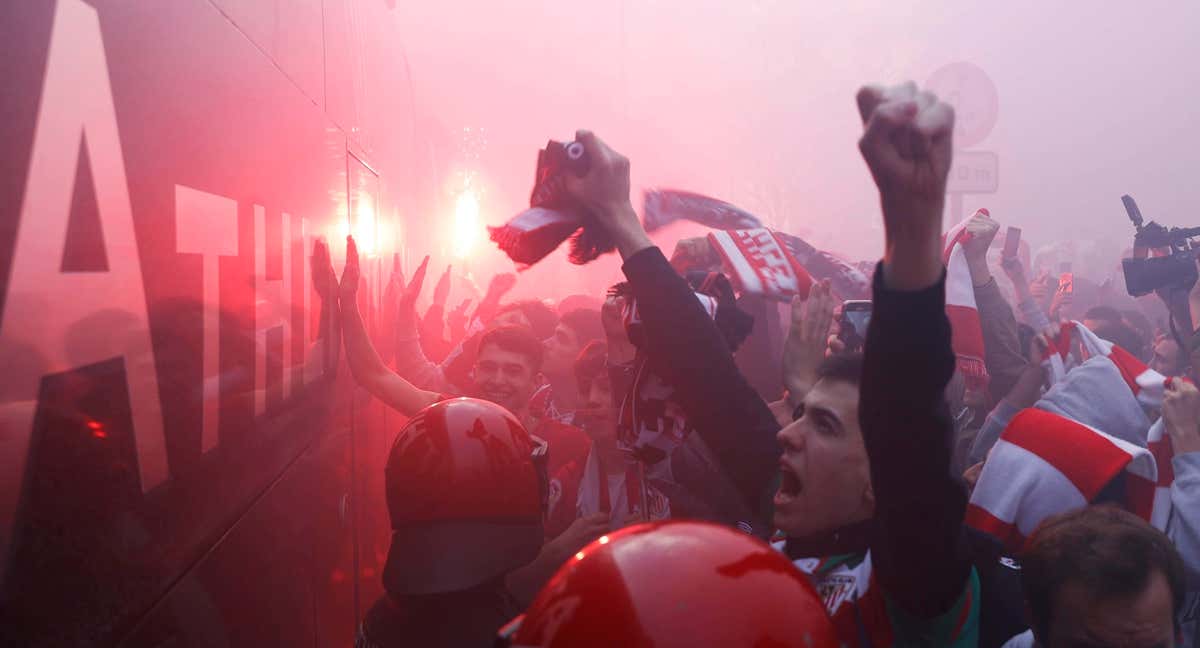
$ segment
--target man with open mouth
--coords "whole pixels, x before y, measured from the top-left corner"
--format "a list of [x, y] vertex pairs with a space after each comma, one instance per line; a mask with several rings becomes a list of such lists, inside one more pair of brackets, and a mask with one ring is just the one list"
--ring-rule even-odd
[[[585, 130], [577, 134], [592, 163], [587, 177], [568, 179], [568, 191], [598, 215], [596, 221], [615, 241], [642, 320], [655, 367], [676, 390], [675, 396], [747, 505], [765, 515], [785, 538], [776, 543], [815, 584], [843, 642], [849, 646], [931, 645], [944, 646], [997, 645], [1025, 628], [1002, 612], [1014, 598], [994, 591], [996, 564], [983, 560], [963, 523], [966, 501], [965, 488], [950, 471], [953, 424], [943, 394], [955, 370], [940, 243], [945, 184], [951, 158], [952, 108], [911, 84], [890, 88], [865, 87], [857, 97], [865, 130], [859, 146], [880, 191], [886, 235], [885, 254], [874, 275], [874, 310], [863, 355], [832, 358], [820, 366], [815, 383], [799, 400], [792, 421], [781, 430], [771, 411], [738, 370], [720, 334], [661, 251], [649, 239], [628, 200], [628, 161]], [[986, 599], [989, 619], [981, 620], [981, 603]]]

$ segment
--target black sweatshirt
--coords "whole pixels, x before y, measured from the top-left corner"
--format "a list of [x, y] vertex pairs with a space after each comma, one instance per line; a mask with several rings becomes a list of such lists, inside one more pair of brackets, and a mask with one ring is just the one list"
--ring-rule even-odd
[[868, 458], [876, 506], [871, 550], [877, 578], [892, 600], [916, 617], [931, 618], [950, 608], [962, 593], [972, 567], [963, 524], [967, 499], [964, 486], [951, 472], [952, 423], [943, 393], [955, 369], [949, 322], [945, 315], [945, 276], [929, 288], [918, 291], [892, 291], [885, 286], [882, 265], [876, 270], [873, 289], [873, 312], [864, 349], [864, 362], [860, 390], [859, 417]]
[[741, 495], [747, 507], [762, 519], [770, 520], [770, 504], [776, 481], [781, 450], [775, 438], [779, 427], [768, 407], [738, 369], [721, 333], [705, 311], [684, 279], [677, 274], [657, 246], [637, 252], [624, 263], [623, 270], [633, 291], [646, 336], [649, 367], [675, 389], [674, 398], [685, 411], [689, 422], [705, 442]]
[[[972, 566], [962, 524], [966, 500], [965, 488], [950, 473], [951, 422], [942, 393], [953, 372], [955, 360], [950, 344], [950, 327], [944, 313], [944, 279], [923, 292], [890, 291], [882, 284], [882, 272], [876, 272], [874, 312], [866, 343], [859, 412], [877, 506], [869, 536], [876, 576], [889, 597], [913, 615], [930, 618], [950, 609], [961, 595]], [[684, 280], [675, 272], [657, 247], [640, 250], [622, 266], [633, 290], [644, 325], [652, 368], [676, 389], [675, 397], [752, 510], [768, 520], [781, 450], [774, 436], [780, 428], [763, 400], [740, 374], [722, 337]]]

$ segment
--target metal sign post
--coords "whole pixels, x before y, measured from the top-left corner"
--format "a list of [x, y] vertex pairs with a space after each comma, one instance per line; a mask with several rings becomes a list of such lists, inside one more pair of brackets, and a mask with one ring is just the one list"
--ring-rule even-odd
[[963, 194], [990, 194], [998, 191], [998, 157], [995, 152], [966, 149], [982, 142], [994, 128], [998, 115], [998, 95], [995, 85], [983, 70], [971, 63], [959, 62], [946, 65], [934, 72], [924, 86], [955, 108], [954, 158], [947, 182], [947, 193], [949, 197], [951, 223], [958, 223], [964, 218]]

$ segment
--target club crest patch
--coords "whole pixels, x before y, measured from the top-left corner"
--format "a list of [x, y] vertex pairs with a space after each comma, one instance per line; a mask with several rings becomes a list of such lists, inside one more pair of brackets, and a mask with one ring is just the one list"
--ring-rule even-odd
[[830, 615], [834, 614], [846, 600], [852, 599], [857, 589], [857, 577], [851, 573], [842, 572], [828, 575], [819, 580], [816, 585], [817, 591]]

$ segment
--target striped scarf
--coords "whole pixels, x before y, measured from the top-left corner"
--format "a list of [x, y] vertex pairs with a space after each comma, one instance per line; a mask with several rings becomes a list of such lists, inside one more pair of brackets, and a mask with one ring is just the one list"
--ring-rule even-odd
[[[630, 450], [640, 459], [649, 464], [657, 463], [670, 454], [682, 443], [691, 430], [682, 407], [673, 400], [674, 389], [649, 368], [647, 354], [641, 347], [641, 319], [636, 300], [629, 299], [624, 318], [629, 337], [639, 348], [635, 361], [632, 385], [623, 398], [618, 412], [618, 439], [623, 447]], [[700, 293], [694, 293], [709, 317], [715, 319], [718, 307], [717, 298]]]
[[567, 194], [565, 186], [566, 175], [575, 172], [575, 164], [567, 155], [568, 145], [551, 140], [538, 154], [534, 185], [530, 200], [530, 208], [519, 213], [501, 226], [487, 228], [491, 240], [516, 263], [520, 270], [527, 269], [538, 262], [564, 242], [570, 240], [568, 259], [572, 264], [583, 265], [616, 248], [606, 232], [589, 224], [588, 212]]
[[[1086, 506], [1118, 475], [1125, 474], [1125, 492], [1119, 494], [1125, 507], [1163, 531], [1171, 513], [1170, 488], [1174, 479], [1169, 442], [1164, 436], [1164, 425], [1161, 418], [1146, 431], [1145, 448], [1070, 419], [1038, 409], [1026, 409], [1013, 418], [990, 453], [968, 507], [966, 523], [1001, 540], [1010, 551], [1018, 552], [1040, 522], [1050, 516]], [[1058, 384], [1079, 361], [1100, 357], [1109, 359], [1117, 369], [1123, 381], [1085, 396], [1106, 401], [1131, 397], [1147, 408], [1160, 406], [1169, 379], [1152, 370], [1122, 348], [1100, 338], [1078, 322], [1063, 323], [1047, 354], [1045, 364], [1052, 381]]]
[[653, 189], [644, 192], [643, 211], [643, 223], [645, 230], [649, 233], [678, 220], [688, 220], [719, 230], [761, 228], [762, 224], [757, 217], [729, 203], [696, 193], [669, 189]]
[[788, 301], [794, 296], [807, 297], [813, 283], [812, 277], [792, 254], [782, 235], [765, 228], [713, 232], [708, 235], [710, 242], [720, 257], [725, 271], [740, 292], [758, 295], [781, 301]]
[[1124, 503], [1127, 509], [1149, 521], [1152, 517], [1158, 473], [1154, 457], [1148, 450], [1052, 413], [1032, 408], [1022, 411], [1013, 419], [991, 451], [969, 503], [966, 518], [967, 524], [1000, 540], [1008, 551], [1018, 553], [1042, 521], [1053, 515], [1084, 507], [1091, 503], [1112, 480], [1122, 473], [1126, 476]]
[[[1058, 337], [1052, 341], [1045, 363], [1054, 383], [1063, 378], [1074, 360], [1071, 351], [1077, 347], [1082, 360], [1094, 357], [1107, 357], [1119, 371], [1130, 393], [1142, 406], [1156, 409], [1161, 408], [1166, 389], [1172, 379], [1150, 369], [1147, 365], [1124, 349], [1098, 336], [1078, 321], [1061, 324]], [[1157, 467], [1158, 483], [1154, 495], [1153, 518], [1149, 520], [1159, 529], [1165, 528], [1170, 511], [1170, 488], [1175, 478], [1171, 462], [1173, 455], [1163, 420], [1159, 418], [1146, 433], [1146, 446], [1155, 459]], [[1124, 394], [1096, 394], [1097, 398], [1119, 398]]]
[[[973, 285], [963, 246], [970, 236], [966, 229], [969, 218], [950, 229], [943, 237], [943, 261], [947, 267], [946, 290], [946, 315], [951, 325], [952, 335], [951, 345], [957, 359], [957, 369], [962, 375], [968, 387], [973, 390], [985, 390], [990, 379], [985, 364], [985, 349], [980, 318], [976, 304]], [[988, 214], [987, 210], [980, 208], [979, 213]]]

